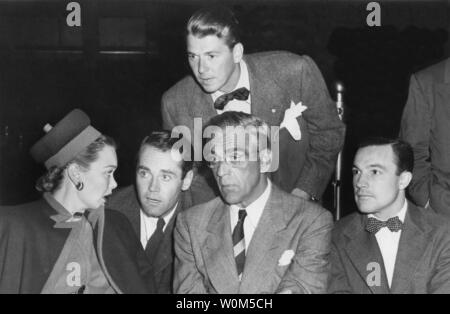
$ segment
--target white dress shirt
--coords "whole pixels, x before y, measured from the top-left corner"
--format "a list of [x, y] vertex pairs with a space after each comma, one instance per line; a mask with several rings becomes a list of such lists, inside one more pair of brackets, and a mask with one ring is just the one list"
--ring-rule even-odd
[[[226, 111], [237, 111], [246, 113], [251, 114], [251, 95], [249, 95], [248, 100], [244, 101], [234, 99], [228, 102], [225, 106], [223, 110], [216, 110], [218, 114], [220, 114]], [[246, 64], [242, 59], [239, 64], [240, 66], [240, 77], [238, 82], [234, 90], [236, 90], [242, 87], [247, 88], [250, 92], [249, 72]], [[219, 90], [211, 94], [214, 103], [217, 98], [226, 93]]]
[[[265, 190], [258, 199], [257, 199], [246, 208], [247, 215], [244, 221], [244, 232], [245, 250], [247, 251], [251, 240], [260, 219], [267, 202], [269, 198], [271, 189], [271, 181], [267, 178], [268, 184]], [[238, 221], [238, 213], [241, 208], [236, 205], [231, 205], [230, 209], [231, 231], [232, 233]]]
[[[140, 238], [142, 246], [145, 249], [146, 246], [148, 241], [156, 230], [157, 226], [157, 223], [159, 218], [147, 216], [143, 210], [141, 208], [140, 213], [140, 227], [141, 225], [140, 232]], [[174, 214], [178, 203], [176, 203], [172, 210], [163, 218], [165, 222], [165, 224], [163, 228], [163, 232], [164, 232], [170, 220]]]
[[[383, 227], [375, 234], [383, 259], [385, 269], [388, 281], [389, 287], [391, 287], [396, 259], [401, 233], [403, 231], [394, 232], [390, 231], [388, 227]], [[401, 210], [397, 215], [400, 220], [404, 223], [405, 218], [407, 210], [407, 204], [406, 199]], [[379, 219], [375, 216], [370, 214], [368, 217], [373, 217]]]

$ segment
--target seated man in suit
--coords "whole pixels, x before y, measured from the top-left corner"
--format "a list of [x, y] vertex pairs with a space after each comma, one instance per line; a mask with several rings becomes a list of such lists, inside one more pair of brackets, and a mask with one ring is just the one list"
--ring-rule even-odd
[[354, 213], [336, 223], [332, 239], [331, 270], [329, 289], [329, 293], [450, 293], [450, 225], [449, 221], [429, 210], [417, 207], [405, 199], [405, 190], [412, 179], [413, 155], [411, 146], [404, 141], [379, 138], [374, 138], [361, 144], [355, 156], [353, 170], [353, 183], [356, 203], [361, 213]]
[[318, 205], [283, 191], [268, 179], [267, 172], [271, 167], [271, 146], [279, 144], [270, 142], [267, 123], [256, 117], [242, 112], [229, 111], [212, 118], [204, 133], [214, 130], [204, 148], [204, 156], [212, 171], [222, 195], [206, 203], [195, 206], [179, 214], [174, 232], [175, 246], [175, 264], [174, 289], [176, 293], [223, 293], [227, 294], [248, 293], [326, 293], [329, 266], [328, 262], [332, 224], [332, 215]]
[[178, 142], [178, 138], [171, 138], [171, 133], [167, 131], [161, 131], [152, 133], [143, 140], [139, 151], [136, 172], [136, 186], [129, 186], [113, 194], [106, 207], [122, 212], [130, 221], [145, 250], [147, 256], [152, 265], [157, 293], [172, 293], [173, 269], [173, 231], [176, 215], [187, 206], [182, 192], [189, 189], [193, 176], [193, 161], [182, 152], [176, 150], [174, 144]]

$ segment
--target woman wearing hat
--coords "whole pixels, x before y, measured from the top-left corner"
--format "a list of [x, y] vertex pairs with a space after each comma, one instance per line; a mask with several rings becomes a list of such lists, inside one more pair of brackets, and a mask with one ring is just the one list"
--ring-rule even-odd
[[32, 147], [31, 154], [36, 161], [44, 163], [48, 172], [39, 179], [36, 186], [44, 194], [41, 200], [13, 207], [4, 207], [0, 212], [0, 293], [153, 293], [153, 283], [144, 254], [128, 220], [118, 212], [104, 210], [105, 199], [117, 185], [113, 175], [117, 166], [116, 147], [112, 139], [100, 133], [90, 125], [90, 120], [81, 110], [75, 109], [54, 127], [48, 125], [43, 129], [48, 133]]

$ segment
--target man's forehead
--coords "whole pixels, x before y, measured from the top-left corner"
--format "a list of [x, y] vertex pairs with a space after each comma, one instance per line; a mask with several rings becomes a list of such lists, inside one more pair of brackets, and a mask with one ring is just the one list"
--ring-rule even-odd
[[367, 167], [375, 165], [383, 165], [387, 166], [391, 165], [396, 166], [395, 160], [395, 156], [391, 145], [373, 145], [371, 146], [367, 146], [359, 149], [356, 154], [354, 162], [355, 166]]
[[188, 33], [187, 40], [187, 45], [188, 51], [193, 53], [198, 52], [207, 52], [219, 49], [229, 48], [228, 47], [224, 38], [220, 38], [215, 35], [197, 36]]
[[221, 150], [225, 151], [234, 150], [244, 150], [256, 149], [258, 146], [258, 138], [255, 134], [247, 132], [241, 133], [243, 132], [230, 132], [226, 133], [218, 134], [211, 140], [212, 145], [215, 150]]
[[139, 164], [146, 164], [146, 166], [157, 166], [163, 163], [166, 167], [175, 168], [181, 168], [181, 163], [183, 156], [177, 149], [162, 150], [153, 146], [146, 145], [142, 150], [139, 157]]

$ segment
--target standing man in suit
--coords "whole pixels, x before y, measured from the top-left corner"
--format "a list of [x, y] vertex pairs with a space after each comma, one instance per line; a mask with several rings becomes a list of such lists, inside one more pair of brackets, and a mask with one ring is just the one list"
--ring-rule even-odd
[[450, 223], [445, 217], [440, 216], [429, 210], [417, 207], [405, 199], [405, 190], [412, 179], [413, 153], [410, 145], [400, 140], [381, 139], [371, 139], [360, 145], [354, 160], [353, 173], [353, 183], [356, 203], [361, 213], [355, 213], [337, 222], [333, 231], [331, 261], [332, 268], [329, 287], [329, 293], [450, 293]]
[[425, 207], [430, 207], [437, 212], [450, 216], [450, 142], [447, 137], [450, 132], [450, 58], [412, 75], [410, 80], [409, 95], [402, 117], [400, 137], [411, 144], [414, 152], [415, 161], [412, 181], [409, 187], [409, 193], [416, 204]]
[[136, 172], [136, 186], [129, 186], [113, 194], [107, 205], [108, 208], [117, 210], [125, 214], [130, 221], [139, 239], [151, 264], [158, 294], [172, 293], [173, 269], [173, 230], [176, 216], [187, 206], [183, 191], [188, 191], [193, 177], [193, 163], [187, 153], [176, 150], [174, 145], [178, 142], [178, 138], [171, 138], [171, 133], [167, 131], [161, 131], [152, 133], [143, 140], [139, 151]]
[[[224, 293], [228, 294], [247, 293], [325, 293], [329, 269], [328, 259], [332, 224], [332, 215], [317, 204], [294, 196], [283, 191], [268, 179], [266, 172], [270, 167], [272, 158], [267, 124], [257, 117], [241, 112], [229, 111], [211, 119], [209, 125], [215, 127], [217, 132], [205, 146], [204, 152], [220, 189], [221, 196], [206, 203], [195, 206], [179, 214], [174, 234], [175, 242], [175, 265], [174, 288], [176, 293]], [[244, 140], [235, 141], [235, 136]], [[260, 145], [264, 140], [268, 145]]]
[[[204, 123], [212, 117], [227, 111], [241, 111], [258, 117], [264, 120], [271, 126], [281, 126], [279, 146], [280, 152], [279, 168], [270, 175], [271, 179], [285, 191], [307, 199], [320, 199], [333, 172], [337, 156], [343, 145], [345, 128], [339, 118], [335, 104], [331, 99], [320, 71], [311, 58], [287, 52], [268, 52], [244, 55], [244, 47], [240, 39], [238, 23], [232, 12], [225, 8], [205, 8], [193, 14], [187, 24], [186, 32], [187, 56], [193, 75], [185, 77], [166, 92], [162, 98], [162, 113], [164, 129], [171, 129], [177, 126], [187, 126], [194, 135], [194, 119], [198, 118]], [[201, 182], [202, 176], [198, 176], [193, 184], [192, 191], [195, 203], [211, 199], [214, 195], [206, 193], [205, 182]]]

